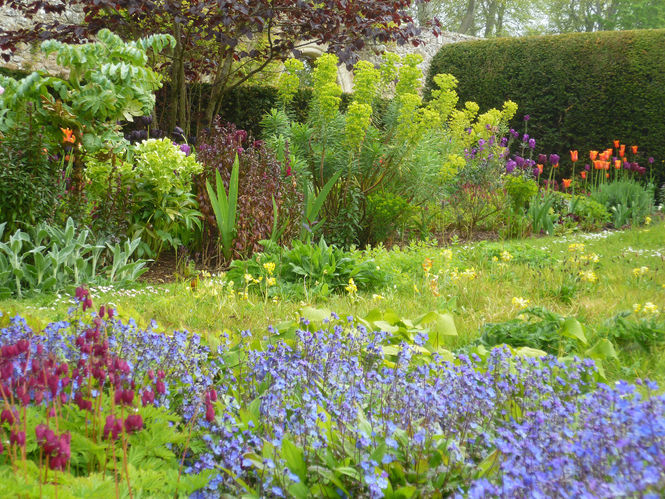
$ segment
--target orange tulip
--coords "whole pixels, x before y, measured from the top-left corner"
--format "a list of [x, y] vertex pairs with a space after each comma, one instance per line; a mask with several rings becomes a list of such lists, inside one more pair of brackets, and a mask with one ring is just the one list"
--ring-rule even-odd
[[66, 142], [75, 143], [76, 139], [74, 135], [72, 130], [68, 128], [61, 128], [61, 130], [64, 136], [63, 138], [63, 142]]
[[554, 165], [553, 163], [552, 168], [558, 168], [559, 166], [559, 164], [557, 163], [555, 164]]
[[568, 189], [570, 187], [572, 180], [573, 179], [565, 179], [565, 177], [562, 181], [564, 189]]
[[586, 171], [582, 171], [581, 174], [582, 179], [586, 179], [587, 175], [587, 172]]
[[622, 164], [622, 161], [620, 159], [616, 159], [614, 162], [614, 165], [616, 169], [620, 169]]
[[594, 169], [598, 170], [601, 169], [601, 161], [599, 160], [595, 160], [594, 162], [593, 160]]
[[625, 154], [625, 144], [622, 144], [620, 147], [620, 152], [619, 152], [621, 157], [623, 157]]
[[596, 160], [598, 155], [598, 151], [592, 151], [594, 150], [590, 151], [590, 157], [591, 161], [595, 161]]
[[604, 168], [605, 170], [609, 170], [610, 168], [610, 162], [608, 161], [604, 161]]
[[578, 160], [578, 151], [576, 150], [572, 151], [570, 151], [571, 159], [572, 162], [577, 162]]
[[637, 154], [638, 152], [638, 147], [637, 145], [633, 145], [632, 147], [631, 145], [631, 149], [633, 154]]
[[537, 164], [537, 168], [538, 168], [540, 174], [544, 173], [543, 172], [543, 164]]
[[608, 173], [606, 173], [606, 178], [609, 179], [610, 178], [610, 174]]
[[620, 142], [619, 140], [615, 140], [613, 141], [614, 145], [614, 148], [618, 149], [620, 146]]

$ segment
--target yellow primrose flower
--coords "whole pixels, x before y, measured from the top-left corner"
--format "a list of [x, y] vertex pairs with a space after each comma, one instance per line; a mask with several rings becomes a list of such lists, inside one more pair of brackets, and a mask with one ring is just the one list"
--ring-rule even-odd
[[501, 260], [505, 262], [507, 262], [511, 261], [513, 257], [512, 256], [508, 251], [503, 251], [501, 254]]
[[379, 294], [373, 294], [372, 297], [373, 300], [380, 301], [385, 299], [385, 297]]
[[276, 278], [272, 277], [270, 277], [266, 279], [266, 284], [269, 286], [274, 286], [276, 283]]
[[648, 302], [644, 304], [642, 311], [642, 312], [647, 315], [656, 315], [660, 312], [657, 306], [651, 302]]
[[641, 308], [641, 305], [637, 303], [634, 303], [632, 307], [634, 313], [636, 313], [640, 312]]
[[529, 305], [530, 301], [531, 300], [520, 297], [513, 297], [512, 300], [512, 305], [517, 308], [521, 310], [527, 308]]
[[634, 277], [639, 277], [647, 274], [649, 270], [649, 268], [645, 266], [641, 266], [643, 267], [635, 268], [633, 269], [632, 273]]
[[587, 271], [581, 271], [577, 274], [583, 282], [595, 283], [597, 281], [597, 277], [595, 273], [593, 271], [589, 270]]
[[415, 283], [413, 286], [413, 291], [414, 289], [415, 293], [420, 294], [420, 292], [417, 286], [416, 285]]
[[645, 219], [645, 225], [650, 225], [652, 221], [651, 217], [650, 216], [646, 216]]
[[568, 246], [568, 251], [572, 253], [581, 253], [585, 250], [585, 245], [582, 243], [573, 243]]
[[250, 274], [246, 273], [244, 276], [245, 281], [249, 283], [249, 282], [253, 281], [253, 276]]
[[452, 250], [448, 249], [445, 249], [441, 251], [441, 254], [444, 259], [448, 261], [451, 261], [453, 255]]
[[493, 258], [492, 256], [492, 261], [494, 262], [498, 262], [498, 258], [499, 257], [495, 256]]
[[357, 293], [357, 287], [354, 282], [353, 278], [349, 278], [348, 284], [345, 288], [349, 295], [353, 295]]
[[267, 262], [263, 264], [263, 268], [267, 271], [269, 275], [272, 275], [275, 269], [275, 263], [273, 262]]

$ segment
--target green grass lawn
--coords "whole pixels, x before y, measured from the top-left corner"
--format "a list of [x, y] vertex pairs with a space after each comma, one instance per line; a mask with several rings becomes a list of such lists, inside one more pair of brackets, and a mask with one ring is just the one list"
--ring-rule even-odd
[[[642, 311], [629, 315], [628, 321], [653, 318], [662, 325], [665, 319], [665, 223], [661, 222], [624, 231], [537, 238], [505, 242], [482, 242], [443, 248], [424, 243], [393, 250], [378, 248], [356, 253], [362, 259], [374, 258], [374, 263], [391, 274], [390, 285], [383, 289], [329, 297], [309, 296], [305, 282], [301, 299], [266, 299], [251, 287], [247, 300], [237, 293], [231, 294], [222, 277], [201, 279], [194, 290], [189, 281], [158, 285], [141, 284], [132, 289], [94, 289], [93, 294], [95, 305], [109, 304], [117, 309], [121, 317], [132, 317], [144, 326], [154, 319], [162, 330], [185, 329], [211, 335], [227, 330], [233, 333], [249, 329], [255, 334], [265, 335], [267, 326], [296, 318], [305, 305], [328, 309], [341, 315], [366, 316], [372, 309], [393, 310], [401, 317], [412, 318], [433, 310], [445, 310], [454, 314], [458, 335], [448, 338], [445, 347], [453, 351], [476, 340], [482, 324], [503, 322], [519, 316], [524, 305], [542, 307], [561, 315], [575, 317], [583, 324], [590, 340], [610, 335], [612, 317], [623, 312], [632, 312], [634, 305], [639, 304]], [[665, 378], [664, 346], [655, 342], [648, 350], [630, 342], [617, 349], [621, 362], [611, 362], [607, 367], [608, 379], [649, 377], [662, 382]], [[36, 323], [65, 318], [69, 307], [67, 295], [35, 295], [25, 299], [0, 301], [0, 311], [27, 316]], [[644, 306], [650, 303], [659, 309], [659, 314], [644, 313]]]

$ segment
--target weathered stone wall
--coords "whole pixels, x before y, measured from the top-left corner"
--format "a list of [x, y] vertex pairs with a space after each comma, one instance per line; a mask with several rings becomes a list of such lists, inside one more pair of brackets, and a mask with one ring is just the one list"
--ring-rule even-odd
[[[40, 52], [38, 47], [33, 47], [22, 43], [11, 55], [9, 62], [5, 62], [4, 59], [0, 60], [0, 66], [12, 69], [16, 69], [28, 71], [39, 70], [45, 70], [52, 74], [62, 74], [63, 70], [56, 64], [55, 57], [51, 56], [47, 58]], [[24, 18], [16, 11], [7, 6], [0, 6], [0, 30], [10, 31], [20, 29], [29, 28], [33, 25], [32, 22]], [[61, 15], [46, 14], [42, 11], [34, 17], [36, 22], [46, 22], [56, 19], [63, 23], [74, 23], [80, 21], [82, 17], [82, 11], [69, 8]]]

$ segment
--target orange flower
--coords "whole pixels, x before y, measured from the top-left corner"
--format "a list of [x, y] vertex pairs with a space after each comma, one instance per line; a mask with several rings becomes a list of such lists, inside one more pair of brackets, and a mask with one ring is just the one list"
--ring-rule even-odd
[[620, 159], [616, 159], [614, 162], [614, 165], [616, 169], [620, 169], [622, 164], [622, 161]]
[[609, 179], [610, 178], [610, 174], [608, 173], [606, 173], [606, 178]]
[[543, 164], [537, 164], [537, 167], [539, 171], [539, 174], [542, 174], [543, 172]]
[[552, 167], [553, 168], [557, 168], [559, 167], [559, 163], [555, 163], [557, 164], [553, 164]]
[[573, 179], [565, 179], [565, 177], [562, 181], [564, 189], [568, 189], [570, 187], [572, 180]]
[[69, 162], [70, 158], [70, 157], [69, 155], [65, 155], [65, 161]]
[[596, 161], [593, 161], [594, 167], [594, 169], [598, 170], [601, 169], [601, 165], [602, 161], [598, 160], [594, 160]]
[[68, 128], [60, 128], [64, 136], [63, 139], [63, 143], [66, 142], [75, 143], [76, 139], [74, 135], [72, 130]]
[[604, 161], [604, 168], [605, 170], [609, 170], [610, 168], [610, 162], [608, 161]]
[[614, 145], [614, 148], [618, 149], [620, 146], [620, 142], [619, 140], [615, 140], [613, 141]]
[[586, 171], [582, 171], [581, 174], [582, 179], [586, 179], [587, 175], [587, 172]]
[[430, 269], [431, 270], [433, 262], [432, 261], [430, 258], [427, 258], [423, 261], [422, 266], [424, 272], [429, 273]]
[[596, 151], [592, 150], [591, 152], [590, 150], [590, 157], [591, 161], [595, 161], [597, 159], [598, 155], [598, 151]]
[[576, 150], [572, 151], [571, 149], [570, 153], [571, 157], [571, 161], [573, 162], [577, 162], [578, 160], [578, 151]]
[[638, 152], [638, 147], [637, 145], [633, 145], [632, 147], [631, 145], [631, 149], [633, 154], [637, 154]]

